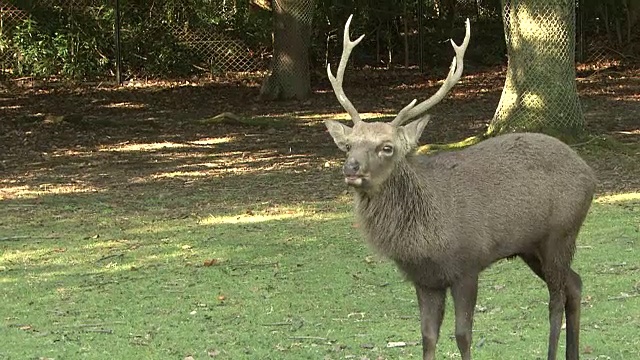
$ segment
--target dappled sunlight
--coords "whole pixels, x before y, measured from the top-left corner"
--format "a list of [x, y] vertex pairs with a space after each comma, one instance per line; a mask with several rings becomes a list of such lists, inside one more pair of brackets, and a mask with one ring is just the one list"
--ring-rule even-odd
[[4, 251], [0, 257], [0, 264], [6, 265], [8, 263], [19, 263], [23, 264], [28, 263], [36, 259], [40, 259], [44, 256], [51, 252], [51, 248], [41, 248], [37, 249], [22, 250], [18, 249], [11, 251]]
[[225, 137], [211, 138], [205, 138], [198, 140], [193, 141], [189, 142], [192, 144], [201, 145], [213, 145], [217, 144], [228, 143], [233, 141], [236, 140], [236, 137], [230, 136], [223, 136]]
[[526, 92], [522, 97], [522, 104], [527, 107], [533, 109], [542, 109], [544, 106], [544, 102], [540, 96], [531, 92]]
[[104, 240], [98, 241], [83, 245], [81, 248], [85, 250], [104, 249], [111, 249], [125, 247], [129, 247], [133, 246], [132, 241], [124, 239], [117, 239], [115, 240]]
[[29, 199], [37, 198], [44, 195], [58, 195], [84, 193], [95, 193], [101, 191], [99, 188], [91, 185], [79, 182], [63, 184], [48, 184], [48, 183], [36, 185], [12, 185], [10, 181], [7, 185], [0, 183], [0, 200], [21, 199]]
[[23, 106], [21, 105], [3, 105], [5, 106], [0, 106], [0, 110], [17, 110], [23, 108]]
[[[17, 278], [13, 277], [14, 278], [10, 277], [6, 276], [8, 277], [0, 277], [0, 284], [6, 284], [13, 283], [17, 282]], [[0, 272], [2, 272], [4, 270], [2, 266], [0, 266]]]
[[160, 179], [218, 177], [229, 175], [246, 175], [284, 170], [305, 170], [312, 166], [315, 160], [313, 156], [308, 154], [284, 154], [279, 151], [271, 149], [263, 149], [265, 150], [241, 152], [237, 151], [204, 155], [192, 155], [187, 156], [167, 155], [174, 159], [183, 157], [207, 159], [211, 161], [175, 165], [172, 169], [157, 172], [144, 176], [135, 177], [129, 180], [133, 183], [144, 183]]
[[111, 103], [99, 106], [105, 108], [119, 108], [138, 109], [142, 109], [147, 108], [147, 105], [139, 103], [125, 102], [120, 102], [116, 103]]
[[249, 215], [245, 214], [226, 216], [211, 216], [201, 220], [197, 223], [201, 225], [237, 224], [256, 223], [271, 221], [299, 218], [305, 215], [303, 212], [296, 213], [295, 211], [290, 213], [272, 214], [259, 214]]
[[0, 277], [0, 283], [12, 283], [19, 280], [36, 281], [47, 281], [53, 278], [78, 275], [89, 276], [104, 274], [114, 274], [118, 272], [139, 270], [156, 264], [169, 262], [177, 260], [185, 261], [202, 255], [191, 246], [164, 241], [142, 243], [128, 240], [114, 240], [106, 241], [98, 240], [86, 244], [79, 242], [74, 242], [72, 247], [68, 243], [63, 247], [44, 247], [35, 249], [6, 251], [0, 255], [0, 274], [9, 270], [20, 270], [16, 275]]
[[164, 149], [169, 149], [189, 147], [187, 144], [169, 142], [165, 142], [151, 143], [134, 143], [132, 144], [128, 142], [123, 143], [114, 145], [108, 145], [100, 147], [99, 151], [113, 151], [120, 152], [143, 151], [152, 151]]
[[640, 201], [640, 192], [629, 192], [625, 193], [621, 193], [600, 196], [595, 199], [596, 203], [608, 204], [635, 201]]
[[[215, 175], [215, 171], [200, 170], [202, 171], [177, 171], [165, 172], [158, 174], [154, 174], [150, 176], [150, 179], [180, 178], [189, 177], [194, 178], [211, 176]], [[144, 179], [138, 179], [137, 182], [144, 182]]]
[[235, 137], [229, 136], [222, 136], [224, 137], [212, 138], [203, 138], [198, 140], [182, 142], [179, 143], [167, 141], [151, 143], [132, 143], [128, 141], [122, 143], [111, 145], [104, 145], [99, 148], [99, 151], [104, 152], [147, 152], [168, 149], [173, 149], [186, 148], [207, 145], [216, 145], [230, 142], [235, 140]]
[[347, 213], [338, 212], [322, 213], [300, 209], [282, 208], [276, 213], [247, 213], [234, 215], [216, 216], [212, 216], [202, 219], [197, 223], [201, 225], [240, 224], [254, 223], [258, 223], [270, 221], [276, 221], [303, 218], [306, 220], [323, 221], [342, 219], [350, 215]]
[[[351, 120], [350, 116], [345, 112], [341, 112], [339, 113], [321, 113], [302, 115], [298, 115], [297, 118], [304, 120]], [[364, 120], [370, 120], [381, 119], [393, 117], [397, 114], [393, 113], [370, 112], [363, 112], [365, 113], [360, 113], [360, 117]]]

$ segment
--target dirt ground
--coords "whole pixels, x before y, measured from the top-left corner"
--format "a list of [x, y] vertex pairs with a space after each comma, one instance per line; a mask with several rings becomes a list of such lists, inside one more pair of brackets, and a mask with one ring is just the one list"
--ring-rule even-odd
[[[33, 192], [67, 192], [107, 190], [135, 191], [135, 184], [144, 181], [158, 181], [158, 186], [186, 186], [196, 178], [217, 178], [216, 187], [242, 187], [248, 176], [258, 176], [275, 172], [303, 185], [304, 193], [293, 198], [332, 196], [343, 190], [336, 167], [342, 156], [335, 147], [320, 120], [345, 115], [330, 89], [328, 81], [323, 79], [316, 82], [314, 96], [306, 102], [284, 102], [266, 103], [257, 101], [260, 78], [247, 76], [223, 79], [132, 83], [120, 88], [98, 83], [75, 86], [41, 86], [4, 88], [0, 96], [0, 199], [9, 199]], [[601, 180], [601, 193], [640, 188], [640, 70], [609, 71], [580, 73], [578, 84], [589, 132], [620, 140], [610, 151], [591, 151], [591, 143], [576, 146], [597, 171]], [[422, 139], [422, 143], [447, 143], [481, 133], [488, 124], [498, 103], [504, 79], [504, 68], [475, 71], [464, 77], [445, 100], [432, 110], [433, 117]], [[435, 69], [433, 73], [420, 75], [413, 71], [393, 71], [363, 70], [348, 74], [344, 90], [359, 111], [371, 117], [391, 116], [414, 98], [423, 99], [435, 92], [446, 69]], [[272, 195], [289, 197], [287, 189], [281, 186]], [[213, 118], [226, 111], [238, 116], [219, 120]]]

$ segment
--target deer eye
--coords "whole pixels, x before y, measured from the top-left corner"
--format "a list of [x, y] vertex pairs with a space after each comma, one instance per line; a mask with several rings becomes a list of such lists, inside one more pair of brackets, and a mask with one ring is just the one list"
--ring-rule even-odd
[[393, 147], [390, 145], [385, 145], [384, 147], [383, 145], [382, 152], [386, 155], [392, 155], [393, 153]]

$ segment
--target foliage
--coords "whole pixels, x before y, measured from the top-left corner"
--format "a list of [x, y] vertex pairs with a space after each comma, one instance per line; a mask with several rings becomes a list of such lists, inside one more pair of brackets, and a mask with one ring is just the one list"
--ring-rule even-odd
[[[192, 0], [184, 2], [167, 0], [159, 3], [136, 0], [122, 0], [120, 13], [122, 57], [125, 71], [134, 76], [150, 76], [159, 77], [188, 75], [209, 67], [205, 58], [188, 44], [189, 39], [204, 42], [205, 46], [211, 46], [205, 42], [216, 39], [207, 39], [201, 30], [212, 28], [243, 39], [249, 47], [258, 51], [268, 45], [271, 24], [269, 13], [249, 11], [248, 0], [236, 2], [233, 8], [226, 8], [219, 2]], [[28, 14], [27, 19], [20, 19], [13, 27], [9, 27], [8, 37], [0, 37], [1, 52], [10, 54], [10, 69], [16, 74], [42, 77], [57, 76], [74, 79], [110, 75], [115, 71], [115, 50], [114, 39], [115, 9], [111, 1], [93, 0], [60, 1], [48, 0], [40, 2], [17, 1], [15, 6]], [[187, 29], [191, 38], [180, 38], [182, 31]]]
[[[370, 0], [316, 0], [310, 50], [312, 66], [320, 70], [329, 62], [335, 63], [341, 51], [341, 35], [345, 19], [353, 12], [352, 33], [367, 35], [355, 52], [351, 63], [357, 66], [389, 67], [404, 66], [405, 55], [411, 67], [421, 64], [426, 68], [447, 66], [452, 53], [445, 40], [462, 37], [464, 18], [470, 18], [473, 26], [473, 40], [469, 46], [466, 58], [468, 64], [489, 65], [504, 64], [506, 59], [500, 0], [430, 1], [426, 2], [399, 0], [381, 2]], [[160, 0], [156, 1], [121, 0], [121, 31], [123, 68], [128, 77], [172, 77], [220, 71], [211, 61], [212, 57], [237, 56], [238, 51], [251, 55], [264, 68], [272, 50], [273, 23], [270, 12], [254, 5], [254, 0], [223, 1], [219, 0]], [[115, 18], [114, 2], [105, 0], [13, 0], [9, 3], [26, 12], [28, 18], [10, 19], [13, 13], [9, 12], [0, 35], [0, 59], [4, 67], [19, 76], [82, 78], [112, 76], [115, 70], [114, 24]], [[640, 0], [618, 0], [604, 3], [593, 0], [580, 0], [578, 4], [580, 58], [602, 60], [604, 53], [638, 54], [637, 24], [640, 19]], [[226, 39], [237, 39], [242, 45], [239, 50], [225, 45]], [[212, 38], [211, 34], [222, 34], [224, 38]], [[598, 47], [595, 56], [590, 48]]]
[[113, 9], [102, 7], [91, 8], [84, 12], [67, 12], [61, 7], [54, 6], [50, 7], [33, 6], [30, 10], [32, 16], [22, 21], [16, 26], [11, 35], [11, 44], [14, 49], [16, 66], [12, 69], [16, 75], [50, 76], [59, 75], [68, 78], [76, 79], [104, 74], [109, 64], [109, 60], [112, 56], [110, 30], [105, 30], [112, 21], [114, 14]]

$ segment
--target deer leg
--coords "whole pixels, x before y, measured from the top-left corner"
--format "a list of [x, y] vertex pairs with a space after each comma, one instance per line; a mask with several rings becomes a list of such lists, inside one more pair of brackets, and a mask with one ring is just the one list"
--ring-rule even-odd
[[558, 344], [562, 325], [562, 320], [564, 312], [565, 296], [564, 287], [552, 282], [547, 284], [549, 291], [549, 321], [550, 327], [547, 360], [556, 360]]
[[547, 285], [549, 293], [549, 323], [550, 327], [548, 347], [548, 360], [555, 360], [557, 357], [557, 352], [559, 337], [561, 331], [563, 312], [565, 304], [565, 291], [564, 287], [565, 279], [565, 269], [559, 264], [551, 256], [545, 265], [536, 254], [520, 254], [520, 256], [525, 262]]
[[455, 308], [455, 334], [457, 345], [461, 354], [461, 360], [471, 360], [472, 328], [478, 289], [478, 277], [475, 273], [473, 276], [466, 277], [452, 285], [451, 290]]
[[579, 359], [579, 339], [580, 317], [581, 296], [582, 282], [580, 276], [575, 271], [570, 270], [565, 289], [566, 297], [565, 309], [566, 315], [566, 360], [575, 360]]
[[435, 359], [435, 354], [436, 344], [438, 340], [440, 327], [441, 326], [444, 314], [446, 294], [446, 289], [432, 289], [416, 284], [415, 286], [420, 310], [423, 351], [423, 360], [431, 360]]

